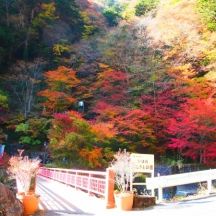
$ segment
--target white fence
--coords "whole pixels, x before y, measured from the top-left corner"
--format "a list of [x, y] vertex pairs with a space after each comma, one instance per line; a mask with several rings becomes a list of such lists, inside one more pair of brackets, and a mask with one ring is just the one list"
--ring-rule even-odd
[[192, 183], [207, 182], [207, 190], [208, 194], [211, 192], [212, 188], [212, 180], [215, 180], [216, 178], [216, 169], [212, 169], [210, 170], [200, 171], [187, 173], [179, 174], [164, 176], [160, 176], [152, 178], [146, 178], [146, 183], [147, 189], [151, 190], [158, 189], [158, 202], [161, 202], [163, 198], [163, 188], [175, 186], [188, 184]]

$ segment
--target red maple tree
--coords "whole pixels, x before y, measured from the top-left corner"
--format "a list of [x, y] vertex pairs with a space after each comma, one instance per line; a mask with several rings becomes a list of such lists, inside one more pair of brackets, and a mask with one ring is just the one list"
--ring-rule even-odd
[[197, 98], [193, 99], [188, 99], [187, 102], [182, 105], [180, 110], [176, 114], [175, 118], [170, 119], [168, 130], [171, 136], [170, 143], [169, 141], [168, 147], [174, 149], [178, 149], [182, 155], [190, 158], [199, 160], [200, 163], [207, 164], [211, 163], [216, 162], [216, 108], [215, 110], [216, 104], [215, 100], [211, 99], [202, 99]]
[[152, 127], [151, 118], [144, 110], [138, 109], [132, 109], [134, 110], [129, 110], [125, 113], [121, 115], [114, 119], [116, 129], [117, 129], [119, 138], [126, 142], [129, 144], [128, 147], [131, 150], [135, 151], [146, 150], [153, 151], [154, 147], [155, 139], [155, 135]]

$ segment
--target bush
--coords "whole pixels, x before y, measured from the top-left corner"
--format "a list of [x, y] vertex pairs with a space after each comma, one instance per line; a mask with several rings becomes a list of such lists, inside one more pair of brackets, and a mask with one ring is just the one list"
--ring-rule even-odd
[[117, 188], [120, 192], [124, 192], [128, 191], [130, 186], [132, 169], [133, 169], [132, 163], [130, 157], [130, 153], [125, 150], [121, 151], [120, 149], [114, 156], [114, 159], [111, 164], [111, 168], [114, 170], [115, 174], [115, 181]]
[[208, 29], [212, 31], [216, 31], [216, 1], [214, 0], [198, 0], [198, 8], [200, 12], [201, 13], [203, 18], [207, 25]]
[[121, 19], [119, 12], [117, 10], [116, 11], [114, 7], [109, 7], [105, 9], [104, 8], [103, 14], [105, 17], [107, 21], [109, 26], [115, 26], [118, 24], [120, 17]]
[[34, 146], [42, 146], [42, 145], [46, 140], [47, 142], [47, 136], [46, 138], [48, 131], [50, 122], [48, 119], [44, 118], [39, 118], [33, 117], [35, 118], [29, 118], [25, 123], [21, 123], [17, 125], [16, 126], [16, 130], [15, 130], [20, 136], [19, 142], [23, 144]]
[[8, 107], [8, 97], [6, 93], [1, 90], [0, 91], [0, 108], [3, 109], [7, 109]]
[[20, 151], [20, 155], [18, 156], [12, 156], [9, 161], [9, 164], [8, 171], [11, 175], [11, 176], [15, 178], [17, 183], [17, 187], [19, 186], [21, 187], [16, 189], [18, 189], [18, 192], [25, 192], [26, 195], [29, 191], [31, 184], [31, 179], [35, 177], [38, 169], [39, 169], [40, 160], [36, 158], [37, 159], [29, 159], [27, 156], [23, 157], [21, 155], [23, 151]]
[[144, 15], [148, 12], [155, 8], [158, 2], [158, 0], [139, 0], [136, 6], [135, 7], [135, 14], [136, 16], [140, 16]]

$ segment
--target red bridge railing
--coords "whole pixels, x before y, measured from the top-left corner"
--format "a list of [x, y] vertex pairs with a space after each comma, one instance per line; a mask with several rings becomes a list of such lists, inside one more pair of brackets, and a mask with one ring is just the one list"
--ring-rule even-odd
[[58, 181], [68, 185], [72, 186], [77, 189], [81, 189], [91, 194], [91, 193], [99, 195], [105, 197], [106, 202], [107, 204], [107, 208], [109, 208], [113, 207], [114, 203], [113, 193], [114, 189], [114, 172], [109, 169], [108, 168], [106, 172], [95, 171], [91, 171], [79, 170], [69, 169], [49, 168], [41, 167], [39, 170], [38, 175], [39, 175]]

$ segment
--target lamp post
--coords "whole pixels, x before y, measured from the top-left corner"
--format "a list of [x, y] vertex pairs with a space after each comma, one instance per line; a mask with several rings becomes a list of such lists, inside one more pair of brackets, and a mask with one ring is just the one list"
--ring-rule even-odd
[[85, 108], [84, 105], [84, 101], [79, 101], [78, 104], [78, 111], [80, 112], [84, 112]]
[[46, 141], [44, 143], [44, 151], [43, 160], [43, 164], [45, 164], [47, 155], [46, 156], [47, 152], [47, 149], [48, 145]]

